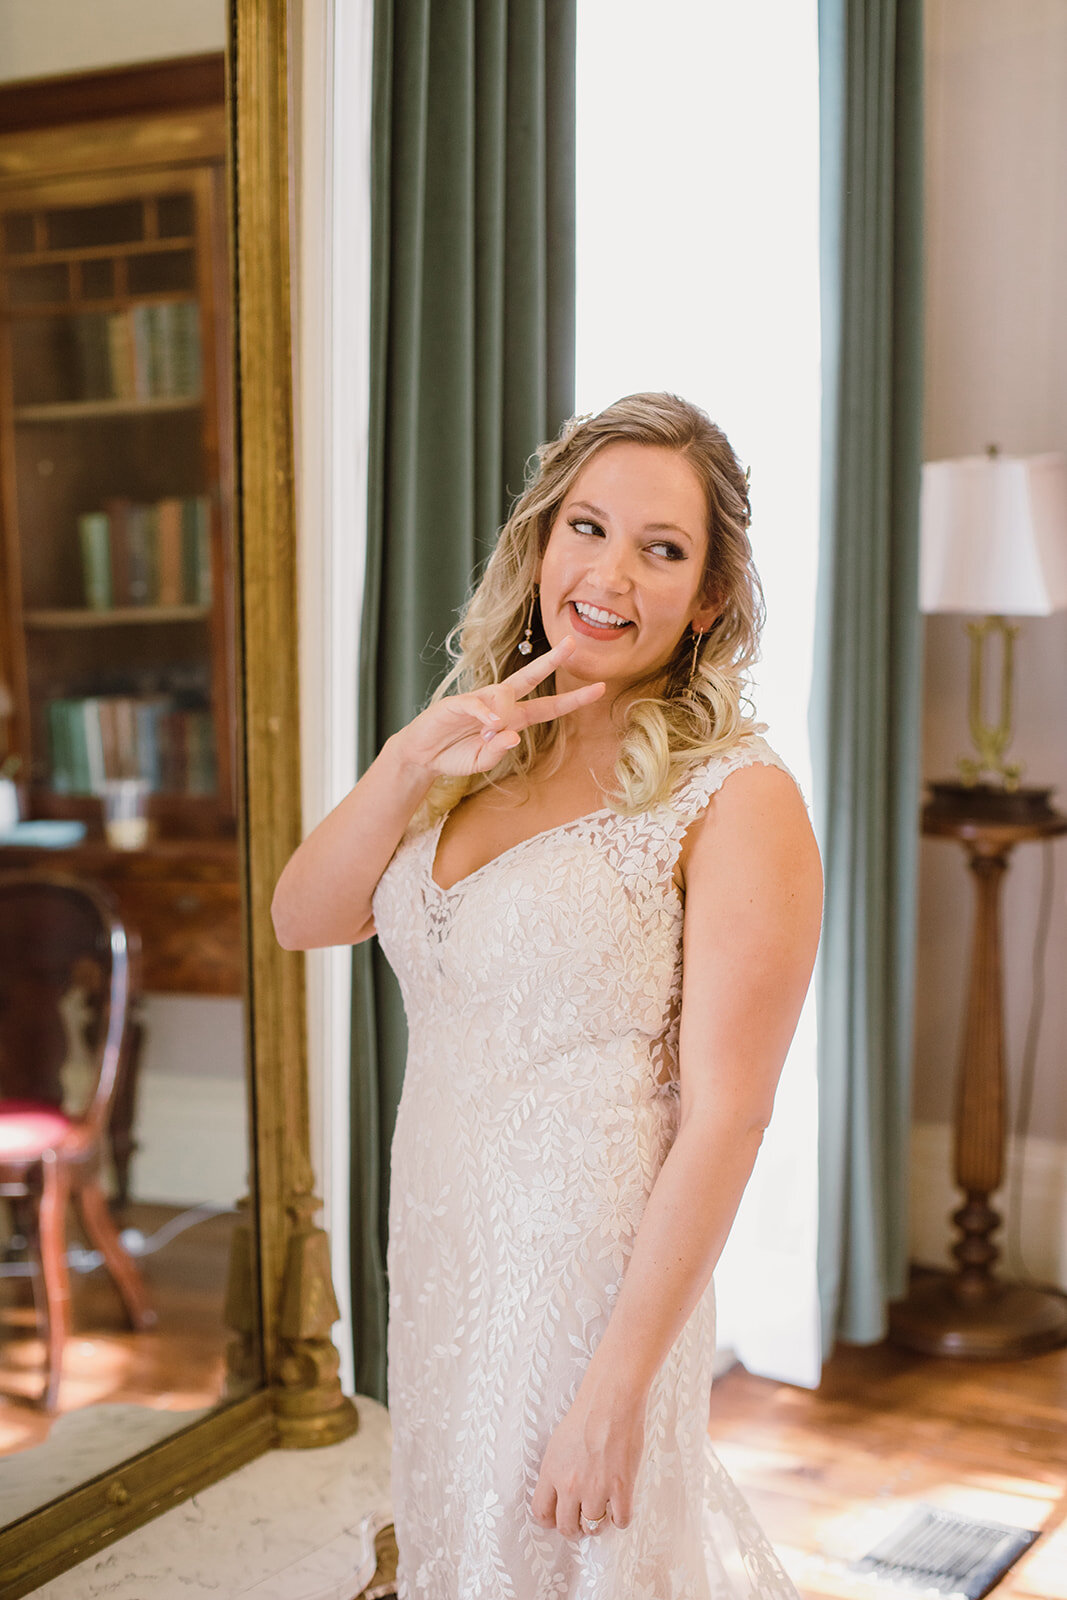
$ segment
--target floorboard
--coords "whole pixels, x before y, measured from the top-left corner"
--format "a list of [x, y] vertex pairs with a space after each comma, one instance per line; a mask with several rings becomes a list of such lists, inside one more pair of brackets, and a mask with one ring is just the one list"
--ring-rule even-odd
[[1004, 1522], [1042, 1529], [1042, 1536], [992, 1592], [998, 1600], [1067, 1600], [1067, 1349], [1012, 1363], [974, 1363], [922, 1357], [883, 1343], [869, 1348], [840, 1346], [826, 1367], [819, 1391], [808, 1391], [754, 1377], [737, 1366], [717, 1381], [712, 1396], [710, 1430], [714, 1446], [780, 1550], [805, 1600], [855, 1600], [879, 1591], [848, 1576], [847, 1562], [867, 1550], [919, 1500]]
[[[230, 1238], [236, 1214], [229, 1212], [202, 1218], [138, 1261], [159, 1323], [148, 1333], [134, 1333], [128, 1327], [115, 1289], [102, 1267], [84, 1275], [71, 1272], [72, 1330], [65, 1352], [57, 1416], [100, 1403], [145, 1406], [161, 1411], [185, 1412], [216, 1403], [222, 1391], [227, 1333], [222, 1318]], [[53, 1423], [38, 1407], [44, 1350], [37, 1331], [30, 1281], [24, 1278], [0, 1277], [0, 1455], [23, 1450], [47, 1437]], [[181, 1208], [133, 1202], [122, 1212], [119, 1227], [136, 1227], [149, 1238], [181, 1215]], [[72, 1224], [72, 1240], [84, 1244]]]

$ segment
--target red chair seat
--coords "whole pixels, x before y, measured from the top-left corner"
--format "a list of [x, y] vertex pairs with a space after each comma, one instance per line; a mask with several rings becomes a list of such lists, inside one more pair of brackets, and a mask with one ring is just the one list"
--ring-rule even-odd
[[6, 1159], [25, 1159], [38, 1156], [60, 1144], [72, 1125], [72, 1119], [59, 1108], [46, 1102], [14, 1100], [0, 1100], [0, 1163]]

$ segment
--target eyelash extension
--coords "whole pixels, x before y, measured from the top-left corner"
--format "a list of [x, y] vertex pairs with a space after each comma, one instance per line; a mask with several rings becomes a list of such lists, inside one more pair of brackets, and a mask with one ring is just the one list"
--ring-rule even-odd
[[[672, 561], [685, 560], [685, 552], [678, 546], [667, 540], [655, 540], [652, 544], [662, 546], [666, 553], [666, 558]], [[569, 519], [569, 525], [579, 534], [584, 527], [593, 528], [597, 533], [602, 535], [604, 531], [603, 527], [592, 518], [584, 517]]]

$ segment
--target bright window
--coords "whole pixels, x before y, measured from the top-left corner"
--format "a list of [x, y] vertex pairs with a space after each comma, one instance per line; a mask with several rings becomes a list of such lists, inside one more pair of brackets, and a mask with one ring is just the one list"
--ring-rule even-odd
[[[668, 389], [701, 404], [724, 429], [751, 475], [754, 549], [769, 608], [754, 699], [771, 741], [812, 796], [807, 729], [817, 564], [819, 443], [818, 91], [817, 0], [578, 0], [577, 127], [578, 168], [577, 409], [591, 411], [630, 391]], [[817, 1330], [813, 1334], [816, 1201], [815, 1025], [809, 1003], [783, 1078], [776, 1115], [718, 1281], [723, 1319], [749, 1366], [810, 1383], [817, 1371]], [[788, 1293], [803, 1302], [803, 1328], [785, 1328], [778, 1309]]]

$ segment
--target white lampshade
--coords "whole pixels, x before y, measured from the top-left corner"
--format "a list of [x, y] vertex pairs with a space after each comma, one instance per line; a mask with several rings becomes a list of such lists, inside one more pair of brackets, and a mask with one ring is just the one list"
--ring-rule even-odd
[[1067, 463], [1062, 455], [1049, 453], [1025, 458], [990, 455], [926, 463], [922, 469], [921, 501], [920, 604], [923, 611], [1012, 616], [1049, 614], [1067, 608]]

